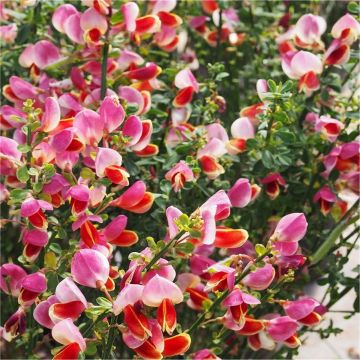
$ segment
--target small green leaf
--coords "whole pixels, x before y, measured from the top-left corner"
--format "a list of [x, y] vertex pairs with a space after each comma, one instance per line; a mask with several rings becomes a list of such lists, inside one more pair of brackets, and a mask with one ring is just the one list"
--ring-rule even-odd
[[266, 247], [264, 245], [260, 244], [256, 244], [255, 246], [255, 250], [258, 256], [262, 256], [266, 251]]
[[18, 145], [17, 149], [22, 153], [29, 153], [27, 152], [31, 151], [31, 147], [29, 145], [25, 144], [22, 144]]
[[270, 78], [267, 82], [269, 89], [271, 92], [275, 92], [277, 91], [277, 87], [275, 82], [271, 79]]
[[188, 254], [192, 253], [194, 249], [194, 245], [192, 243], [188, 242], [184, 243], [180, 243], [180, 244], [176, 246], [176, 250], [177, 250], [183, 253]]
[[18, 180], [22, 183], [26, 183], [30, 177], [29, 175], [27, 166], [23, 166], [23, 167], [17, 169], [16, 174]]

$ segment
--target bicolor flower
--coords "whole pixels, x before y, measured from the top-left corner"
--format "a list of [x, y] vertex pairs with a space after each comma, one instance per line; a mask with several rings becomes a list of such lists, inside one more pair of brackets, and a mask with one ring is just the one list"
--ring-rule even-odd
[[320, 83], [317, 75], [321, 74], [323, 70], [322, 62], [317, 56], [309, 52], [303, 51], [297, 52], [289, 52], [284, 55], [282, 59], [282, 68], [286, 75], [290, 78], [299, 80], [298, 87], [300, 91], [304, 91], [307, 96], [310, 96], [312, 93], [320, 88]]
[[42, 230], [38, 229], [26, 229], [23, 235], [22, 241], [24, 245], [23, 255], [27, 260], [29, 262], [34, 262], [39, 255], [43, 247], [47, 245], [49, 239], [47, 231]]
[[77, 136], [82, 143], [88, 145], [95, 146], [99, 143], [103, 136], [104, 124], [104, 118], [101, 118], [99, 114], [91, 110], [86, 109], [81, 111], [75, 115], [73, 125], [74, 131]]
[[242, 281], [244, 285], [249, 287], [254, 290], [259, 291], [263, 290], [269, 287], [273, 280], [275, 276], [275, 271], [274, 267], [270, 264], [265, 264], [265, 266], [249, 273]]
[[136, 110], [135, 115], [140, 115], [144, 114], [150, 110], [151, 104], [151, 97], [149, 91], [144, 90], [140, 91], [130, 86], [120, 86], [118, 90], [119, 98], [125, 100], [128, 105], [136, 106]]
[[89, 8], [81, 15], [80, 20], [80, 26], [84, 33], [83, 36], [86, 43], [90, 45], [99, 45], [101, 42], [101, 37], [107, 32], [108, 24], [106, 18], [101, 14], [93, 8]]
[[174, 165], [165, 175], [165, 179], [171, 182], [173, 188], [175, 192], [177, 192], [183, 188], [185, 183], [186, 182], [190, 182], [194, 180], [194, 175], [192, 170], [184, 161], [180, 161], [180, 162]]
[[80, 215], [82, 213], [87, 209], [89, 202], [90, 195], [88, 186], [82, 185], [74, 185], [68, 190], [67, 194], [67, 198], [69, 198], [70, 199], [71, 209], [72, 214], [76, 215]]
[[320, 322], [322, 318], [320, 314], [316, 312], [316, 308], [320, 305], [317, 301], [308, 297], [304, 297], [294, 301], [283, 301], [282, 305], [287, 315], [300, 323], [308, 326], [312, 326], [316, 325]]
[[326, 21], [322, 17], [315, 15], [311, 14], [307, 14], [300, 17], [296, 24], [294, 29], [295, 41], [296, 45], [302, 48], [310, 48], [316, 49], [323, 46], [322, 45], [321, 37], [326, 30]]
[[128, 173], [122, 165], [122, 158], [120, 154], [115, 150], [109, 148], [105, 148], [99, 147], [98, 150], [95, 162], [96, 173], [99, 178], [106, 177], [115, 184], [120, 185], [123, 187], [128, 186], [129, 182], [128, 181], [129, 174]]
[[176, 75], [174, 83], [179, 90], [173, 102], [174, 107], [181, 107], [185, 106], [192, 101], [193, 94], [199, 92], [199, 85], [196, 79], [192, 73], [190, 69], [183, 69]]
[[27, 275], [26, 271], [21, 267], [15, 264], [9, 263], [4, 263], [0, 268], [0, 289], [7, 294], [17, 298], [20, 293], [22, 281]]
[[336, 39], [338, 39], [342, 42], [350, 45], [357, 40], [360, 34], [360, 25], [358, 21], [354, 17], [347, 13], [338, 20], [333, 26], [331, 32], [332, 36]]
[[23, 202], [21, 206], [20, 215], [24, 217], [28, 218], [29, 221], [34, 227], [42, 229], [46, 229], [48, 225], [46, 217], [43, 211], [48, 210], [48, 211], [53, 210], [52, 205], [47, 202], [42, 200], [38, 200], [31, 197]]
[[115, 218], [102, 230], [102, 234], [104, 235], [105, 239], [113, 245], [124, 247], [128, 247], [134, 245], [138, 240], [137, 234], [133, 231], [129, 230], [125, 230], [127, 222], [127, 217], [124, 215], [120, 215]]
[[279, 196], [280, 192], [280, 186], [285, 186], [286, 184], [285, 180], [282, 177], [279, 173], [275, 172], [276, 173], [271, 173], [261, 180], [261, 183], [266, 185], [266, 192], [269, 197], [273, 200]]
[[111, 203], [114, 206], [119, 207], [125, 210], [135, 213], [141, 214], [147, 212], [151, 207], [153, 203], [154, 199], [154, 195], [151, 193], [146, 191], [146, 187], [145, 183], [139, 180], [132, 185], [119, 197]]
[[235, 155], [244, 151], [246, 147], [246, 140], [254, 138], [255, 134], [255, 130], [253, 124], [248, 117], [241, 117], [233, 122], [231, 126], [231, 132], [232, 138], [226, 145], [227, 150], [230, 154]]
[[21, 164], [20, 161], [22, 154], [18, 149], [18, 143], [14, 140], [6, 137], [0, 136], [0, 175], [15, 175], [17, 167]]
[[44, 274], [40, 272], [35, 272], [37, 273], [30, 274], [24, 277], [21, 283], [21, 288], [20, 293], [18, 298], [18, 302], [21, 306], [26, 307], [30, 307], [35, 301], [37, 297], [47, 289], [47, 280]]
[[78, 358], [80, 352], [86, 351], [86, 343], [78, 328], [75, 326], [70, 318], [61, 321], [56, 324], [52, 329], [51, 333], [54, 340], [64, 345], [59, 352], [56, 353], [53, 359], [57, 360], [74, 359]]
[[321, 189], [317, 191], [313, 198], [313, 202], [318, 202], [320, 206], [320, 210], [325, 217], [330, 211], [333, 203], [335, 203], [337, 198], [336, 196], [329, 187], [325, 185]]
[[112, 97], [108, 96], [104, 98], [99, 111], [101, 120], [104, 124], [104, 130], [108, 133], [110, 133], [117, 129], [122, 123], [125, 117], [125, 112], [123, 108], [120, 103], [118, 98], [114, 96]]
[[230, 200], [233, 207], [242, 208], [246, 206], [252, 199], [252, 190], [251, 185], [248, 179], [244, 178], [239, 178], [235, 183], [228, 191], [227, 194]]
[[335, 142], [340, 134], [342, 129], [344, 128], [344, 124], [341, 122], [328, 116], [322, 116], [316, 121], [315, 126], [315, 131], [320, 132], [325, 136], [325, 138], [331, 142]]
[[93, 288], [97, 288], [101, 289], [105, 285], [108, 280], [110, 268], [109, 263], [107, 259], [103, 254], [96, 250], [88, 249], [82, 249], [74, 254], [71, 264], [71, 273], [75, 281], [81, 285]]
[[2, 335], [1, 333], [2, 338], [9, 342], [10, 342], [16, 337], [25, 333], [26, 327], [26, 314], [23, 307], [20, 306], [18, 310], [7, 319], [2, 330]]

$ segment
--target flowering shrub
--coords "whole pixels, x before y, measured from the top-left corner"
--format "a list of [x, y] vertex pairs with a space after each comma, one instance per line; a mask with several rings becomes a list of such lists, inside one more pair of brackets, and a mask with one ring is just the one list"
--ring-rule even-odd
[[[139, 3], [113, 0], [87, 0], [69, 3], [31, 1], [1, 2], [1, 25], [3, 98], [0, 136], [2, 234], [1, 251], [2, 328], [6, 357], [70, 359], [85, 358], [131, 358], [158, 359], [178, 356], [195, 359], [244, 358], [293, 358], [307, 330], [318, 332], [323, 338], [342, 330], [333, 326], [321, 327], [324, 315], [345, 293], [359, 286], [359, 276], [346, 277], [341, 270], [355, 244], [352, 237], [358, 230], [357, 226], [348, 238], [341, 235], [348, 226], [356, 224], [359, 189], [359, 137], [355, 124], [359, 107], [352, 79], [359, 63], [355, 50], [360, 32], [358, 4], [341, 2], [259, 2], [208, 0], [196, 1], [154, 0]], [[304, 293], [304, 286], [312, 281], [328, 286], [324, 299], [314, 299]]]

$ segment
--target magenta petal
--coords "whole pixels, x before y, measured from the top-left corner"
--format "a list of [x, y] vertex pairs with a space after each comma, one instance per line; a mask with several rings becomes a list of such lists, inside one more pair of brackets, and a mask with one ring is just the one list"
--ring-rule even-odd
[[39, 303], [35, 308], [33, 314], [34, 319], [42, 326], [51, 329], [53, 328], [54, 324], [49, 315], [49, 309], [52, 304], [59, 302], [59, 301], [56, 296], [52, 295], [46, 300]]
[[134, 2], [130, 2], [123, 4], [121, 7], [121, 13], [122, 11], [124, 17], [126, 30], [130, 32], [134, 32], [136, 28], [136, 18], [138, 17], [139, 13], [139, 9], [138, 5]]
[[270, 335], [274, 340], [279, 341], [283, 341], [294, 335], [297, 329], [297, 325], [296, 321], [287, 316], [281, 316], [283, 317], [278, 317], [269, 321], [269, 326], [268, 324], [267, 330]]
[[52, 23], [56, 30], [60, 32], [64, 32], [64, 22], [65, 22], [67, 18], [74, 14], [78, 13], [77, 9], [72, 5], [70, 4], [63, 4], [58, 7], [53, 14], [52, 19]]
[[[20, 291], [22, 281], [27, 275], [25, 270], [19, 266], [11, 263], [5, 263], [0, 268], [0, 286], [1, 290], [5, 292], [6, 294], [10, 294], [14, 296], [18, 296]], [[9, 287], [6, 280], [6, 279], [8, 277]]]
[[71, 264], [71, 273], [75, 281], [81, 285], [89, 287], [96, 288], [100, 285], [105, 284], [108, 278], [110, 269], [109, 263], [107, 259], [103, 254], [98, 251], [90, 249], [82, 249], [77, 252], [73, 257]]
[[135, 115], [130, 115], [127, 119], [124, 124], [122, 131], [123, 136], [131, 137], [127, 143], [128, 147], [129, 146], [135, 145], [140, 139], [142, 134], [142, 123], [140, 119], [140, 118]]
[[273, 280], [275, 276], [275, 270], [272, 265], [268, 264], [265, 265], [265, 266], [254, 271], [253, 271], [242, 280], [243, 284], [255, 290], [263, 290], [269, 287]]
[[107, 241], [111, 241], [120, 235], [126, 227], [127, 223], [127, 216], [123, 215], [120, 215], [115, 218], [104, 228], [102, 232]]
[[100, 177], [104, 177], [104, 173], [106, 168], [109, 166], [113, 165], [120, 166], [122, 165], [122, 157], [119, 152], [113, 149], [99, 147], [95, 162], [96, 174]]
[[319, 304], [317, 301], [311, 298], [305, 298], [294, 301], [286, 301], [284, 305], [283, 306], [285, 311], [288, 316], [295, 320], [299, 320], [309, 315]]
[[232, 206], [240, 208], [245, 207], [251, 200], [251, 185], [248, 179], [243, 178], [239, 178], [236, 182], [230, 189], [227, 193], [228, 196], [231, 202]]
[[26, 229], [23, 236], [23, 242], [26, 244], [31, 244], [37, 246], [43, 247], [48, 243], [48, 239], [49, 239], [47, 231], [42, 230], [38, 229], [32, 229], [30, 230]]
[[36, 213], [40, 210], [40, 206], [38, 201], [36, 199], [32, 198], [28, 198], [22, 203], [21, 208], [20, 215], [23, 217], [28, 217], [35, 214]]
[[40, 272], [37, 272], [26, 276], [22, 281], [22, 288], [32, 292], [40, 294], [40, 293], [44, 292], [47, 288], [47, 280], [44, 274]]
[[176, 220], [182, 213], [180, 210], [173, 206], [171, 206], [166, 209], [166, 216], [168, 224], [169, 235], [170, 239], [174, 238], [179, 231], [177, 225], [176, 225], [174, 220]]
[[281, 219], [277, 225], [273, 236], [276, 240], [280, 241], [289, 242], [296, 242], [300, 240], [305, 236], [307, 229], [308, 225], [304, 213], [293, 213], [285, 216]]
[[104, 123], [104, 126], [107, 132], [110, 133], [116, 129], [121, 125], [124, 120], [125, 112], [123, 108], [116, 97], [107, 96], [103, 101], [100, 107], [100, 117]]
[[79, 112], [75, 117], [73, 125], [74, 131], [82, 142], [89, 145], [96, 145], [102, 138], [103, 134], [104, 124], [103, 119], [100, 118], [99, 114], [91, 110], [86, 109]]

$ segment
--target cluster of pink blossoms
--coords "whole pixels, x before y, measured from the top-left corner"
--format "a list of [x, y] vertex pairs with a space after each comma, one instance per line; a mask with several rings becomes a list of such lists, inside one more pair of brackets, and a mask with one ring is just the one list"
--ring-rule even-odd
[[[297, 300], [272, 300], [281, 310], [260, 317], [255, 315], [262, 302], [259, 292], [267, 290], [281, 277], [303, 265], [306, 259], [298, 245], [307, 232], [307, 222], [303, 213], [288, 214], [274, 223], [262, 253], [257, 254], [246, 230], [229, 228], [225, 224], [233, 208], [243, 208], [257, 199], [262, 187], [241, 177], [226, 191], [221, 189], [188, 215], [172, 205], [166, 208], [167, 230], [166, 245], [160, 252], [150, 246], [133, 255], [127, 269], [120, 270], [112, 265], [114, 248], [134, 246], [139, 240], [137, 232], [127, 229], [128, 213], [140, 215], [150, 211], [155, 199], [143, 180], [131, 177], [122, 160], [130, 156], [145, 158], [157, 155], [160, 147], [152, 142], [153, 122], [145, 117], [152, 107], [152, 94], [165, 89], [173, 92], [165, 138], [166, 147], [173, 148], [190, 138], [202, 138], [194, 153], [203, 175], [213, 181], [226, 171], [219, 160], [226, 154], [234, 156], [246, 150], [246, 141], [255, 137], [259, 114], [266, 112], [267, 82], [259, 80], [257, 86], [260, 102], [243, 109], [231, 126], [231, 137], [220, 123], [195, 126], [189, 123], [192, 101], [201, 87], [191, 70], [196, 69], [196, 62], [189, 48], [181, 54], [187, 66], [176, 73], [173, 84], [165, 84], [158, 78], [162, 70], [156, 63], [147, 62], [135, 49], [150, 38], [154, 45], [168, 53], [183, 47], [186, 37], [181, 31], [182, 19], [172, 11], [176, 8], [176, 0], [153, 0], [143, 15], [135, 2], [124, 3], [119, 10], [112, 8], [111, 1], [83, 0], [86, 11], [80, 12], [71, 4], [61, 5], [53, 12], [52, 23], [55, 29], [66, 36], [67, 41], [78, 45], [74, 54], [59, 48], [47, 39], [26, 46], [19, 59], [20, 65], [28, 69], [31, 82], [13, 75], [3, 90], [4, 97], [12, 104], [1, 106], [1, 130], [13, 135], [0, 137], [0, 174], [5, 180], [1, 187], [1, 202], [10, 200], [13, 190], [21, 190], [21, 201], [12, 204], [14, 221], [20, 223], [24, 257], [26, 264], [35, 264], [50, 241], [57, 241], [53, 233], [57, 224], [51, 218], [57, 209], [68, 211], [63, 220], [68, 222], [79, 240], [67, 264], [67, 272], [52, 295], [47, 290], [47, 274], [52, 270], [45, 267], [29, 275], [21, 266], [9, 262], [0, 266], [1, 290], [18, 300], [19, 308], [4, 324], [0, 334], [7, 342], [26, 332], [26, 312], [33, 310], [33, 317], [43, 327], [51, 330], [52, 339], [63, 346], [55, 354], [54, 359], [76, 359], [92, 339], [79, 327], [82, 314], [94, 308], [80, 289], [93, 289], [108, 298], [107, 320], [122, 315], [123, 322], [116, 325], [117, 336], [141, 358], [150, 359], [177, 356], [188, 352], [197, 325], [188, 329], [178, 327], [177, 309], [182, 303], [199, 314], [199, 319], [217, 304], [222, 314], [215, 320], [237, 335], [246, 336], [250, 348], [273, 350], [278, 343], [293, 348], [301, 344], [296, 332], [302, 327], [317, 325], [326, 309], [314, 299], [302, 297]], [[340, 19], [332, 29], [333, 42], [321, 60], [309, 51], [297, 51], [296, 47], [318, 51], [323, 49], [321, 38], [326, 26], [322, 17], [305, 15], [278, 40], [284, 72], [291, 78], [299, 80], [299, 89], [309, 95], [319, 88], [319, 78], [324, 65], [342, 64], [348, 60], [350, 46], [359, 36], [359, 25], [349, 14]], [[337, 185], [359, 189], [359, 142], [336, 145], [324, 158], [325, 178], [335, 169], [342, 172]], [[188, 24], [212, 46], [217, 44], [218, 30], [207, 26], [210, 14], [215, 27], [219, 25], [219, 7], [216, 1], [202, 1], [204, 15], [193, 17]], [[181, 159], [163, 176], [177, 193], [200, 176], [191, 164]], [[335, 142], [343, 127], [341, 121], [311, 113], [306, 120], [330, 142]], [[221, 41], [237, 46], [243, 42], [244, 34], [236, 33], [234, 26], [239, 20], [234, 9], [227, 9], [222, 14]], [[188, 258], [176, 245], [193, 245], [188, 271], [177, 273], [163, 250], [174, 249], [176, 256]], [[260, 181], [272, 201], [287, 184], [280, 173], [270, 173]], [[104, 65], [101, 61], [102, 51], [110, 39], [121, 35], [130, 41], [117, 57], [109, 57]], [[326, 185], [313, 197], [325, 215], [338, 197]], [[82, 65], [71, 67], [67, 78], [60, 80], [51, 77], [50, 71], [60, 64], [73, 62], [82, 59]], [[209, 349], [193, 349], [191, 357], [198, 360], [218, 357]], [[1, 36], [11, 40], [14, 27], [1, 28]], [[210, 258], [216, 248], [226, 255], [220, 262]], [[122, 80], [116, 89], [103, 88], [104, 80], [113, 83]], [[113, 25], [109, 19], [118, 12], [122, 20]], [[101, 217], [107, 209], [117, 215], [109, 219]], [[47, 169], [54, 172], [48, 177]]]

